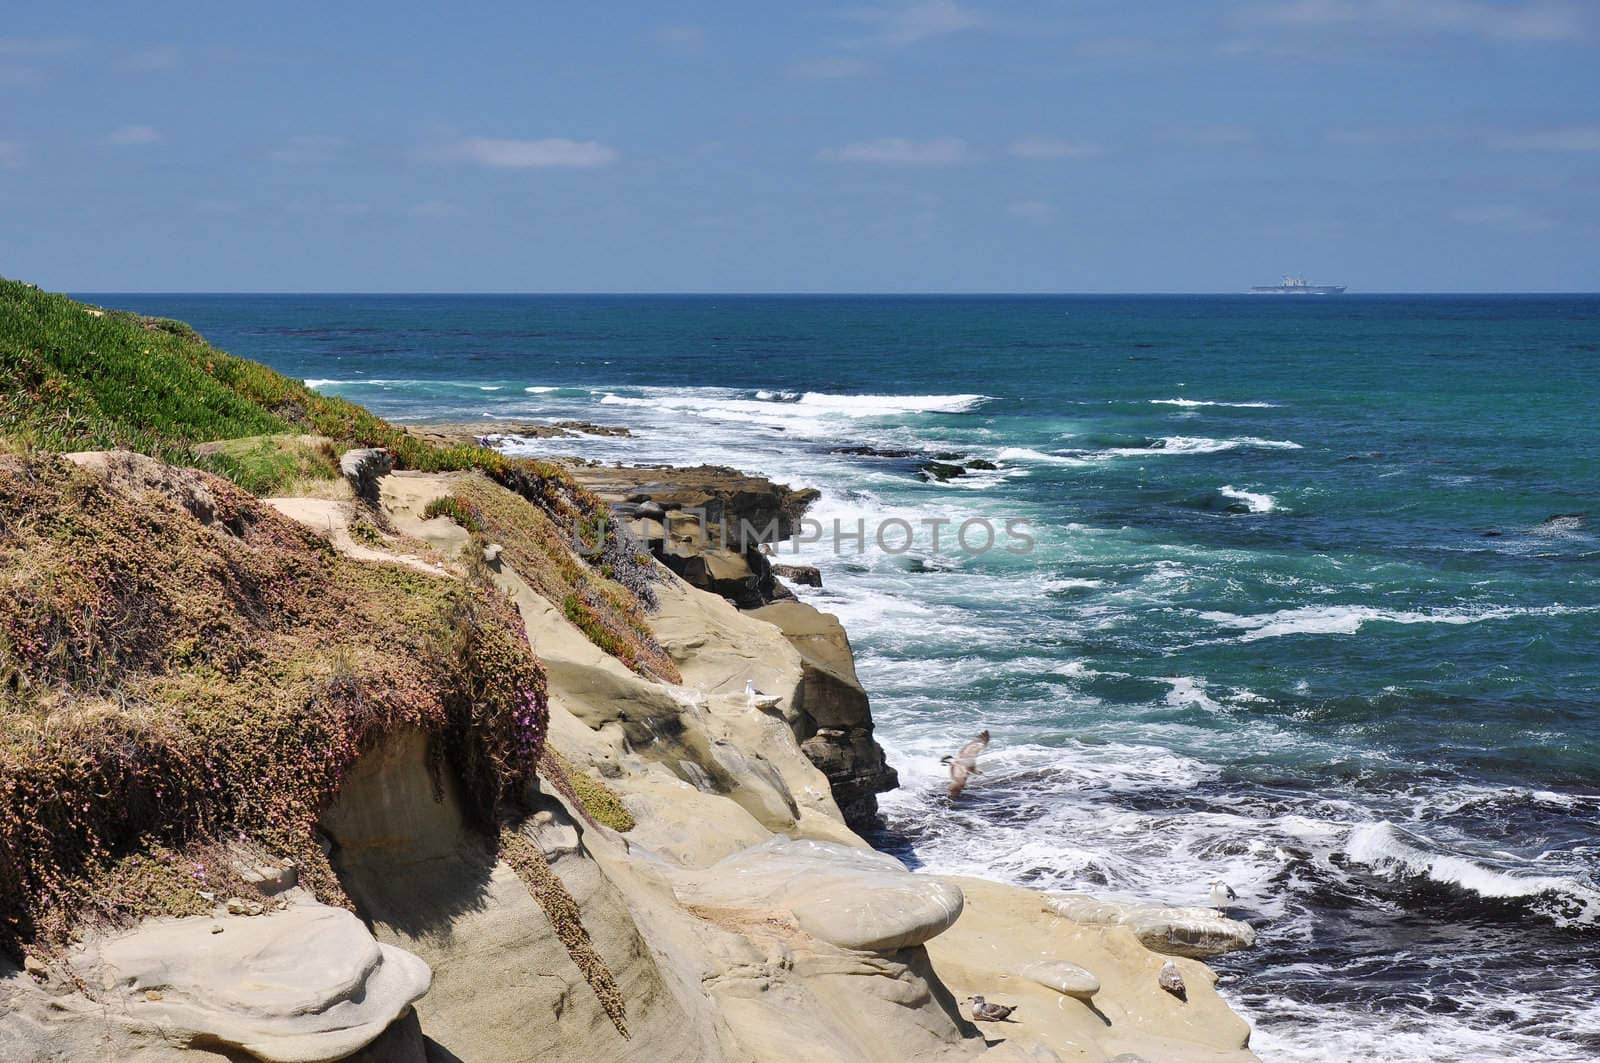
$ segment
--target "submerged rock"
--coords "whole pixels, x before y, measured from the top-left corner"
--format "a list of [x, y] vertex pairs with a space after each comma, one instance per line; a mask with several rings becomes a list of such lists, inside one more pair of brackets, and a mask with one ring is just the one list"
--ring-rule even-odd
[[234, 1049], [270, 1063], [310, 1063], [343, 1058], [371, 1044], [431, 986], [429, 966], [410, 952], [377, 942], [354, 913], [322, 905], [297, 905], [258, 917], [225, 919], [226, 933], [215, 934], [212, 916], [154, 921], [74, 949], [67, 962], [106, 1006], [104, 1012], [135, 1028], [158, 1029], [167, 1040], [197, 1047]]
[[929, 876], [913, 875], [896, 859], [883, 854], [833, 843], [777, 837], [724, 858], [677, 892], [683, 899], [707, 906], [772, 909], [791, 912], [802, 929], [818, 939], [845, 949], [888, 952], [919, 945], [950, 928], [964, 908], [960, 888]]
[[935, 460], [923, 463], [917, 477], [925, 482], [930, 481], [945, 482], [965, 475], [967, 470], [963, 466]]

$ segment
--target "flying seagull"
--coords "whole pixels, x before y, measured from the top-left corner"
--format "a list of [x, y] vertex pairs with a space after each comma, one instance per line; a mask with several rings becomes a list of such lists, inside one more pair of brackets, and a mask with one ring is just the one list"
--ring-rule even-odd
[[1161, 988], [1186, 1002], [1187, 996], [1186, 986], [1180, 971], [1173, 961], [1167, 960], [1163, 965], [1158, 974], [1158, 983]]
[[971, 1010], [972, 1016], [975, 1021], [997, 1022], [1006, 1020], [1015, 1010], [1015, 1006], [1007, 1006], [987, 1002], [983, 996], [975, 995], [968, 998], [972, 1003]]
[[1210, 895], [1213, 907], [1224, 913], [1228, 910], [1231, 904], [1237, 901], [1237, 893], [1225, 882], [1219, 879], [1214, 879], [1209, 883]]
[[983, 774], [976, 766], [976, 759], [988, 746], [990, 737], [989, 730], [984, 730], [974, 739], [963, 745], [953, 757], [947, 755], [939, 762], [948, 766], [951, 780], [948, 792], [951, 799], [957, 798], [964, 788], [970, 775]]

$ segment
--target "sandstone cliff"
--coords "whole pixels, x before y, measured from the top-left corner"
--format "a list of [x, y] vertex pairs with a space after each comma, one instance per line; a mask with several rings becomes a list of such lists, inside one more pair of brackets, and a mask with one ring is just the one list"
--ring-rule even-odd
[[[847, 826], [836, 795], [851, 796], [847, 780], [826, 770], [836, 741], [871, 742], [857, 727], [866, 706], [843, 633], [833, 619], [788, 600], [747, 611], [659, 570], [648, 624], [661, 665], [613, 652], [554, 598], [562, 591], [514, 564], [515, 544], [489, 543], [440, 511], [439, 499], [466, 497], [462, 473], [400, 473], [380, 478], [376, 531], [357, 500], [275, 499], [273, 505], [347, 553], [349, 563], [439, 580], [482, 570], [515, 605], [547, 677], [548, 745], [528, 815], [494, 837], [422, 728], [396, 728], [359, 755], [317, 823], [324, 854], [356, 916], [316, 902], [290, 866], [237, 851], [230, 860], [255, 897], [199, 915], [147, 919], [125, 929], [84, 927], [63, 956], [0, 976], [0, 1059], [527, 1060], [1127, 1060], [1248, 1060], [1247, 1029], [1216, 996], [1202, 964], [1180, 958], [1191, 992], [1180, 1002], [1154, 984], [1161, 959], [1122, 923], [1066, 919], [1043, 896], [1008, 886], [914, 874], [867, 847]], [[85, 459], [114, 492], [192, 493], [192, 482], [145, 468], [136, 486], [109, 473], [120, 460]], [[971, 992], [1020, 1004], [1012, 1022], [973, 1025], [960, 1001]]]

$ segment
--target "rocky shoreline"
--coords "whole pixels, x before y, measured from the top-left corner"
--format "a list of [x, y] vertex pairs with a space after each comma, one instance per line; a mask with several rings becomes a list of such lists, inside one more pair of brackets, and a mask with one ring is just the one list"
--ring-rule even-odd
[[[547, 680], [548, 728], [533, 815], [486, 850], [459, 781], [440, 773], [423, 734], [399, 731], [362, 755], [318, 825], [328, 862], [359, 918], [315, 899], [292, 866], [234, 851], [227, 871], [242, 892], [208, 913], [82, 932], [63, 956], [0, 971], [0, 1057], [52, 1061], [103, 1058], [166, 1062], [199, 1058], [417, 1063], [427, 1060], [926, 1060], [1250, 1061], [1248, 1026], [1219, 999], [1202, 957], [1244, 944], [1238, 925], [1206, 911], [1122, 907], [986, 882], [910, 873], [854, 833], [874, 818], [875, 795], [897, 784], [873, 736], [870, 706], [839, 621], [796, 598], [760, 548], [724, 549], [720, 531], [741, 519], [789, 529], [816, 495], [725, 469], [629, 469], [570, 466], [658, 560], [648, 627], [678, 682], [627, 666], [517, 565], [518, 545], [474, 539], [461, 500], [495, 490], [476, 472], [390, 472], [386, 463], [346, 454], [352, 488], [343, 496], [269, 498], [254, 522], [290, 521], [314, 532], [346, 559], [428, 579], [453, 578], [481, 564], [514, 604]], [[79, 465], [115, 494], [199, 514], [203, 484], [152, 459], [79, 457]], [[1018, 1006], [1006, 1023], [974, 1023], [963, 1000], [974, 993]], [[1188, 991], [1176, 997], [1157, 976], [1175, 962]]]

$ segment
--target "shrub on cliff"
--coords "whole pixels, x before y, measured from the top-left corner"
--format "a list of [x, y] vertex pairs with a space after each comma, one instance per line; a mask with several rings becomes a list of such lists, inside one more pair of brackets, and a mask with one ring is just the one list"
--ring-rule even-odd
[[544, 680], [513, 605], [480, 574], [463, 582], [339, 557], [324, 541], [218, 477], [196, 473], [216, 503], [199, 516], [162, 495], [134, 497], [57, 457], [0, 457], [0, 949], [13, 954], [39, 936], [59, 941], [72, 920], [192, 911], [199, 891], [227, 874], [205, 855], [216, 841], [250, 842], [300, 861], [305, 883], [327, 902], [344, 900], [312, 833], [318, 817], [363, 749], [397, 728], [417, 727], [429, 734], [438, 762], [461, 776], [472, 813], [487, 830], [518, 803], [542, 750], [546, 717]]
[[[650, 631], [641, 597], [605, 572], [582, 562], [574, 548], [584, 522], [592, 520], [562, 485], [543, 488], [552, 494], [541, 507], [480, 477], [462, 477], [456, 494], [440, 509], [463, 513], [480, 530], [482, 539], [502, 544], [505, 558], [537, 593], [557, 607], [596, 645], [642, 675], [681, 683], [681, 676], [674, 662]], [[648, 568], [650, 559], [645, 555], [638, 566]], [[643, 583], [653, 577], [634, 577]]]

